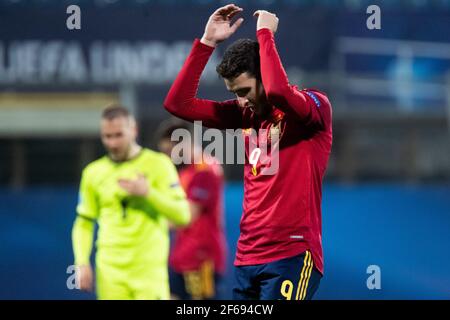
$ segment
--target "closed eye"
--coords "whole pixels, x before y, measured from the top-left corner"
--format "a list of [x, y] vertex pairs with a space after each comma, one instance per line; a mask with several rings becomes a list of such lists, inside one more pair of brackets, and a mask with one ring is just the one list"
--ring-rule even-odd
[[250, 89], [251, 88], [242, 88], [244, 89], [240, 89], [236, 91], [235, 90], [235, 94], [239, 97], [244, 97], [249, 93]]

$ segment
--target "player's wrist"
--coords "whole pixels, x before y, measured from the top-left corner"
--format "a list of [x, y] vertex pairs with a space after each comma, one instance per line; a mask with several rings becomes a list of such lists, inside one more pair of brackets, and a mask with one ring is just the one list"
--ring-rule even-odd
[[147, 189], [143, 190], [139, 193], [139, 196], [146, 198], [148, 198], [150, 194], [150, 191], [148, 187]]
[[216, 47], [218, 43], [216, 41], [209, 39], [208, 39], [204, 34], [200, 40], [201, 43], [208, 46], [215, 48]]
[[150, 192], [150, 186], [149, 186], [147, 181], [145, 180], [140, 187], [138, 191], [138, 195], [142, 197], [147, 198], [149, 196]]
[[77, 268], [83, 269], [86, 268], [90, 268], [91, 266], [90, 262], [88, 261], [80, 261], [82, 262], [76, 262], [75, 265]]

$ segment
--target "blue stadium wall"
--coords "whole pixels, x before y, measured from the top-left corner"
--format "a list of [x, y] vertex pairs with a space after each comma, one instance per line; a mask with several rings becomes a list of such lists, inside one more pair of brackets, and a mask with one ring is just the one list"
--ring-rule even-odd
[[[413, 186], [390, 184], [370, 184], [348, 185], [327, 184], [324, 189], [323, 212], [323, 236], [325, 259], [325, 276], [316, 295], [316, 299], [450, 299], [450, 294], [450, 231], [450, 185], [427, 185]], [[65, 272], [73, 260], [70, 235], [77, 198], [77, 191], [73, 188], [38, 188], [16, 193], [3, 188], [0, 192], [0, 299], [93, 299], [95, 296], [66, 289], [66, 282], [69, 275]], [[242, 199], [242, 185], [229, 183], [226, 188], [226, 229], [229, 248], [229, 265], [225, 289], [226, 297], [229, 298], [233, 279], [232, 262], [239, 231]], [[366, 268], [370, 265], [378, 265], [381, 270], [381, 290], [369, 290], [366, 284], [368, 276]]]

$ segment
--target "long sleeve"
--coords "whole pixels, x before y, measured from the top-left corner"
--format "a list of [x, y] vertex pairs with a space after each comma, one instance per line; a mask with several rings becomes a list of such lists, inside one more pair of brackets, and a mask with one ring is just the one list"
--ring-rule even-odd
[[77, 212], [78, 216], [75, 220], [72, 231], [72, 242], [75, 261], [75, 265], [85, 265], [90, 263], [90, 257], [92, 250], [93, 244], [95, 220], [98, 218], [98, 205], [95, 191], [91, 184], [92, 175], [90, 170], [87, 167], [82, 174], [79, 192], [79, 199], [77, 207]]
[[95, 190], [92, 186], [92, 177], [94, 176], [91, 170], [87, 167], [82, 174], [79, 191], [79, 197], [77, 206], [76, 210], [78, 215], [85, 218], [94, 220], [98, 218], [99, 211], [97, 199], [97, 194]]
[[242, 127], [242, 115], [236, 100], [229, 100], [222, 102], [196, 98], [200, 77], [214, 49], [202, 43], [197, 39], [194, 42], [192, 49], [177, 77], [171, 87], [164, 102], [164, 107], [171, 113], [176, 116], [188, 121], [202, 121], [204, 126], [222, 129], [230, 128], [233, 129]]
[[84, 218], [85, 217], [78, 216], [75, 221], [72, 231], [72, 242], [75, 261], [75, 265], [79, 266], [82, 265], [90, 265], [90, 256], [92, 251], [94, 234], [94, 230], [95, 222], [92, 220]]
[[302, 122], [309, 126], [317, 127], [324, 129], [330, 125], [331, 121], [331, 107], [327, 97], [322, 93], [316, 90], [298, 90], [297, 87], [290, 85], [288, 78], [283, 66], [276, 48], [274, 36], [270, 29], [265, 28], [257, 31], [257, 36], [260, 47], [261, 71], [262, 80], [268, 100], [272, 104], [287, 114], [292, 114], [299, 118]]
[[163, 215], [174, 224], [179, 225], [187, 225], [190, 221], [190, 214], [189, 203], [186, 198], [185, 194], [179, 182], [178, 175], [175, 167], [169, 158], [161, 154], [162, 164], [159, 177], [156, 179], [157, 185], [153, 186], [147, 199], [150, 204], [159, 214]]

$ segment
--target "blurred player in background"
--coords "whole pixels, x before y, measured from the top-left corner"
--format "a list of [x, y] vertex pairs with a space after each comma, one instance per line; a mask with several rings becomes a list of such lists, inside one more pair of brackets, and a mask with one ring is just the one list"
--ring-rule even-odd
[[[244, 203], [235, 263], [235, 283], [233, 291], [233, 299], [311, 299], [317, 288], [323, 273], [321, 212], [322, 180], [327, 166], [332, 142], [331, 106], [326, 95], [316, 90], [306, 89], [301, 90], [294, 86], [290, 85], [276, 48], [274, 35], [278, 25], [278, 18], [270, 12], [259, 10], [254, 13], [257, 18], [257, 41], [242, 39], [235, 42], [225, 51], [223, 59], [217, 68], [228, 90], [236, 95], [236, 99], [220, 102], [196, 98], [198, 87], [203, 70], [216, 46], [231, 36], [244, 21], [241, 17], [232, 24], [232, 19], [243, 10], [232, 4], [217, 9], [209, 18], [203, 37], [194, 41], [193, 47], [183, 67], [167, 95], [164, 105], [169, 112], [188, 121], [201, 120], [207, 127], [241, 129], [246, 142], [249, 129], [258, 130], [258, 140], [270, 145], [272, 132], [278, 132], [279, 140], [273, 142], [272, 150], [278, 147], [279, 151], [274, 159], [271, 154], [250, 163], [250, 156], [256, 149], [250, 150], [249, 143], [245, 142], [246, 162], [244, 169]], [[264, 174], [271, 161], [279, 160], [278, 170], [271, 174]]]
[[176, 170], [170, 159], [166, 155], [143, 148], [136, 143], [137, 131], [136, 120], [124, 107], [112, 105], [104, 110], [101, 121], [101, 139], [108, 154], [88, 165], [82, 173], [77, 214], [72, 233], [74, 255], [80, 290], [93, 291], [94, 274], [90, 261], [94, 235], [94, 224], [98, 224], [98, 238], [96, 244], [96, 290], [98, 299], [170, 299], [168, 273], [169, 236], [168, 222], [178, 225], [185, 225], [190, 221], [189, 205], [179, 182]]
[[[222, 299], [221, 291], [222, 279], [225, 272], [226, 256], [226, 243], [223, 225], [223, 171], [221, 166], [215, 158], [208, 158], [209, 162], [194, 163], [194, 159], [205, 159], [206, 155], [202, 155], [202, 147], [196, 145], [192, 138], [178, 143], [184, 143], [183, 152], [189, 153], [184, 155], [189, 163], [179, 165], [180, 182], [187, 195], [190, 207], [192, 219], [190, 225], [177, 229], [169, 260], [170, 273], [170, 285], [171, 293], [174, 299]], [[177, 142], [171, 139], [172, 133], [179, 128], [191, 136], [190, 126], [183, 121], [172, 119], [163, 123], [158, 130], [157, 139], [159, 150], [170, 156]]]

